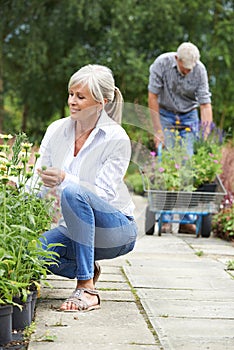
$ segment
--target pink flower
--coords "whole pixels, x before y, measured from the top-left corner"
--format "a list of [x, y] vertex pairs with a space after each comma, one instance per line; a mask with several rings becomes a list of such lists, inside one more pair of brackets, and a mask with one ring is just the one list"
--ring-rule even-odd
[[209, 154], [210, 157], [214, 157], [214, 154], [210, 153]]
[[175, 168], [178, 169], [180, 168], [180, 165], [179, 164], [175, 164]]
[[150, 153], [154, 158], [156, 156], [156, 152], [152, 151]]
[[164, 172], [166, 170], [162, 167], [158, 167], [160, 168], [158, 169], [160, 173]]
[[214, 160], [214, 163], [218, 164], [219, 163], [218, 160]]

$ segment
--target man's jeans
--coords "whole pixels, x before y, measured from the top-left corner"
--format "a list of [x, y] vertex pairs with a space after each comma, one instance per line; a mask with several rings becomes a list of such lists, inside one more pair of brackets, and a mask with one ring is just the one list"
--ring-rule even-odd
[[[175, 132], [173, 132], [169, 129], [178, 129], [179, 134], [182, 138], [186, 140], [187, 148], [188, 155], [192, 156], [193, 152], [193, 145], [194, 141], [198, 134], [199, 128], [199, 122], [198, 113], [196, 109], [193, 110], [185, 114], [176, 114], [172, 112], [162, 109], [160, 109], [160, 119], [162, 127], [164, 133], [165, 145], [167, 149], [173, 147], [175, 141], [174, 136], [175, 138]], [[191, 132], [186, 131], [185, 128], [190, 128]], [[178, 125], [176, 121], [180, 123]]]
[[[163, 131], [164, 131], [164, 137], [165, 147], [169, 149], [173, 147], [175, 143], [175, 129], [177, 129], [182, 139], [186, 140], [187, 152], [189, 156], [193, 156], [193, 145], [195, 140], [198, 135], [199, 127], [199, 121], [197, 109], [193, 109], [193, 110], [185, 114], [176, 114], [172, 112], [168, 111], [164, 109], [160, 109], [160, 119]], [[195, 220], [196, 216], [187, 214], [181, 219], [190, 220]], [[165, 216], [166, 220], [170, 220], [170, 216]], [[187, 131], [186, 128], [190, 128], [190, 132]], [[169, 130], [173, 129], [174, 131]]]
[[125, 215], [111, 206], [105, 201], [85, 188], [76, 184], [71, 184], [62, 191], [61, 202], [62, 211], [67, 227], [59, 226], [44, 233], [40, 239], [43, 244], [43, 248], [47, 250], [47, 245], [53, 243], [61, 243], [65, 246], [50, 247], [49, 249], [58, 253], [60, 257], [58, 259], [58, 264], [52, 264], [49, 268], [52, 273], [70, 278], [76, 278], [80, 280], [87, 280], [92, 278], [94, 273], [94, 260], [111, 259], [129, 253], [134, 247], [137, 234], [137, 227], [133, 218]]

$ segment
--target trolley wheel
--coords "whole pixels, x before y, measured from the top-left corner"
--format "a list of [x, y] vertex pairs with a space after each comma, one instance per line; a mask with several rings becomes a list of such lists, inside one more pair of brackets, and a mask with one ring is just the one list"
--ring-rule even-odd
[[154, 234], [155, 226], [155, 213], [150, 210], [149, 206], [146, 207], [145, 220], [145, 234], [148, 235], [152, 235]]
[[212, 227], [212, 215], [210, 214], [206, 215], [203, 215], [202, 217], [201, 228], [201, 232], [200, 232], [202, 237], [207, 238], [211, 237], [210, 236], [211, 231]]
[[158, 221], [158, 236], [161, 236], [162, 232], [162, 222], [161, 215]]

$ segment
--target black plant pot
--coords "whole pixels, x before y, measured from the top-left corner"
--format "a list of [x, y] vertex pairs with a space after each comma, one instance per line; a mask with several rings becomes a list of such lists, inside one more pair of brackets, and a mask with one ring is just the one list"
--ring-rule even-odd
[[12, 341], [12, 317], [13, 307], [10, 305], [1, 305], [0, 308], [0, 345], [3, 345], [8, 343]]
[[200, 197], [200, 202], [203, 203], [210, 203], [215, 201], [215, 194], [217, 187], [217, 183], [213, 182], [214, 183], [205, 183], [199, 186], [196, 191], [199, 192], [203, 192], [203, 193]]
[[32, 293], [29, 293], [26, 302], [22, 302], [22, 299], [18, 297], [13, 297], [13, 301], [18, 304], [23, 306], [21, 311], [20, 308], [16, 306], [13, 307], [12, 322], [12, 329], [15, 330], [24, 330], [25, 328], [26, 327], [30, 325], [32, 321], [32, 312], [31, 308], [32, 300]]
[[215, 192], [217, 187], [217, 183], [213, 183], [215, 182], [211, 183], [205, 183], [199, 186], [196, 191], [199, 192]]

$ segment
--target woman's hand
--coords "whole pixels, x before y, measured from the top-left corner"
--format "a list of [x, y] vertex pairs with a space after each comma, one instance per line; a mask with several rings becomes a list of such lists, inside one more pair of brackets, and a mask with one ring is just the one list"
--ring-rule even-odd
[[44, 186], [52, 188], [61, 184], [65, 177], [65, 172], [62, 170], [57, 168], [51, 167], [44, 169], [39, 169], [37, 170], [41, 178], [44, 185]]

